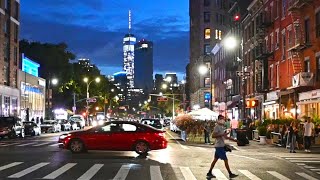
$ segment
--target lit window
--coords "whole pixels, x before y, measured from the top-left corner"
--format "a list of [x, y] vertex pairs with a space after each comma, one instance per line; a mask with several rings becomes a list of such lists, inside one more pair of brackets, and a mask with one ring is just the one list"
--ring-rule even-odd
[[223, 39], [222, 38], [222, 31], [219, 31], [219, 40]]
[[205, 31], [205, 39], [210, 39], [211, 37], [211, 32], [210, 28], [206, 28]]
[[218, 39], [219, 32], [216, 28], [215, 33], [215, 39]]

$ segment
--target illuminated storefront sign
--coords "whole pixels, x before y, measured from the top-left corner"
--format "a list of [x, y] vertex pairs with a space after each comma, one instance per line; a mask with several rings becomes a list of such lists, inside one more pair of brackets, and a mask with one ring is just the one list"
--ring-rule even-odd
[[24, 54], [22, 54], [22, 71], [23, 71], [34, 76], [38, 77], [38, 69], [40, 66], [39, 64], [31, 60], [24, 56]]

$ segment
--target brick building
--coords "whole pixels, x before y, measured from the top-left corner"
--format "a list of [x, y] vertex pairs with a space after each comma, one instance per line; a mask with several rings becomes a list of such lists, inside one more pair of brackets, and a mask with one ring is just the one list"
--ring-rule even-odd
[[0, 57], [0, 116], [18, 115], [19, 113], [20, 92], [17, 88], [17, 78], [19, 66], [19, 29], [20, 21], [19, 23], [20, 9], [20, 0], [0, 0]]

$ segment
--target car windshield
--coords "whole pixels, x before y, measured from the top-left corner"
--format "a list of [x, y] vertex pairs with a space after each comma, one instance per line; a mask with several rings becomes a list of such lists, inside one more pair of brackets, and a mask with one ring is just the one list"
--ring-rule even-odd
[[142, 124], [146, 124], [154, 127], [161, 127], [162, 126], [160, 120], [156, 119], [144, 119], [143, 121], [142, 119]]

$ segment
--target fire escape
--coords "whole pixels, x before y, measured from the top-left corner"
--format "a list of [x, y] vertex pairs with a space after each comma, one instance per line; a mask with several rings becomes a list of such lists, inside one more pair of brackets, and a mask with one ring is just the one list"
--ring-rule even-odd
[[293, 71], [293, 75], [295, 75], [302, 72], [303, 71], [302, 64], [303, 61], [302, 50], [311, 45], [307, 43], [305, 37], [305, 31], [302, 25], [303, 21], [303, 19], [301, 16], [302, 7], [310, 2], [312, 2], [312, 0], [289, 0], [288, 5], [288, 11], [291, 12], [291, 16], [293, 24], [294, 39], [293, 40], [291, 44], [289, 44], [288, 52], [288, 56], [292, 63]]
[[265, 39], [268, 33], [268, 28], [273, 26], [273, 23], [268, 16], [266, 12], [261, 12], [256, 21], [257, 27], [256, 33], [256, 37], [258, 45], [255, 48], [255, 59], [259, 61], [258, 62], [254, 62], [255, 66], [258, 65], [260, 66], [256, 67], [255, 68], [255, 82], [256, 86], [255, 91], [259, 93], [261, 93], [268, 90], [269, 89], [268, 74], [268, 61], [269, 57], [273, 55], [273, 52], [268, 46], [266, 39]]

